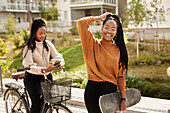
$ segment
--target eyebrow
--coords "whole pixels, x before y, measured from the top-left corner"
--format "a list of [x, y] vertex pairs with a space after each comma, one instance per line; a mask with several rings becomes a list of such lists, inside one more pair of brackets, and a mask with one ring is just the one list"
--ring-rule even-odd
[[[108, 25], [104, 25], [109, 27], [111, 26]], [[117, 28], [115, 26], [111, 28]]]

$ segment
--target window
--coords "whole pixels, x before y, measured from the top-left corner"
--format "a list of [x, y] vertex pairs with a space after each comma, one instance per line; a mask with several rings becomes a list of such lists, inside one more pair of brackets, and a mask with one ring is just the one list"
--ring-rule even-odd
[[91, 10], [85, 10], [85, 16], [91, 16]]
[[21, 23], [21, 19], [22, 18], [18, 17], [18, 23]]

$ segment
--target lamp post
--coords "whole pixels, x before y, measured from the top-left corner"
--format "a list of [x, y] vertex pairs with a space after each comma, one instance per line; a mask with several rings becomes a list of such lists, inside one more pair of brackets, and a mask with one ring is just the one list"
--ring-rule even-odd
[[28, 15], [29, 25], [29, 29], [31, 33], [31, 20], [30, 7], [30, 2], [32, 2], [32, 0], [28, 0]]
[[[2, 77], [1, 68], [1, 64], [0, 67], [0, 81], [1, 85], [0, 83], [1, 87], [1, 91], [0, 95], [4, 94], [3, 93], [3, 88]], [[6, 60], [6, 57], [0, 57], [0, 60]]]

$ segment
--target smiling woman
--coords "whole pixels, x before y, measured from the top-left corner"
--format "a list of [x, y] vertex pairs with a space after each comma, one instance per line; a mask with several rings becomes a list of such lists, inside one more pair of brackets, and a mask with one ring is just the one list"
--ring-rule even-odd
[[46, 36], [46, 30], [45, 26], [43, 26], [39, 28], [36, 33], [36, 41], [41, 42], [43, 42], [45, 40]]
[[[120, 104], [120, 107], [121, 111], [126, 110], [125, 95], [125, 80], [126, 72], [128, 65], [128, 57], [126, 47], [124, 42], [123, 33], [122, 27], [118, 16], [107, 13], [106, 13], [96, 17], [87, 17], [83, 18], [78, 21], [78, 27], [79, 33], [81, 40], [83, 52], [87, 69], [88, 76], [88, 80], [85, 91], [85, 102], [87, 109], [89, 113], [101, 113], [99, 106], [99, 97], [105, 94], [116, 92], [118, 87], [120, 91], [122, 100]], [[103, 25], [101, 29], [102, 31], [102, 38], [101, 40], [97, 40], [88, 28], [89, 28], [90, 24], [95, 21], [103, 21]], [[115, 42], [115, 44], [113, 44], [113, 39]], [[105, 21], [103, 19], [106, 17]]]
[[[24, 67], [30, 66], [34, 66], [35, 68], [36, 69], [31, 69], [26, 71], [24, 79], [24, 84], [28, 92], [31, 99], [32, 105], [31, 103], [30, 113], [41, 113], [43, 106], [44, 102], [44, 98], [42, 95], [41, 82], [44, 81], [44, 74], [48, 76], [46, 77], [51, 80], [52, 80], [52, 76], [51, 72], [55, 70], [59, 70], [62, 69], [65, 63], [63, 58], [62, 54], [58, 53], [54, 46], [50, 41], [46, 40], [46, 25], [44, 21], [40, 18], [38, 18], [34, 20], [31, 27], [31, 32], [30, 37], [28, 41], [24, 46], [23, 51], [23, 62]], [[59, 61], [58, 60], [61, 62], [56, 65], [54, 65], [55, 61]]]
[[112, 20], [107, 20], [109, 21], [105, 22], [104, 26], [102, 28], [103, 38], [108, 41], [112, 41], [115, 36], [117, 32], [117, 26], [116, 22]]

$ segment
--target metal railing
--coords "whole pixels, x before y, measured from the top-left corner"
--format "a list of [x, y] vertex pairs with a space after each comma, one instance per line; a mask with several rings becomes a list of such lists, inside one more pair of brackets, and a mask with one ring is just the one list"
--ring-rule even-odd
[[[27, 12], [28, 10], [28, 4], [22, 4], [12, 3], [8, 3], [5, 5], [0, 5], [0, 11], [18, 11]], [[31, 11], [39, 11], [40, 5], [34, 5], [30, 4], [30, 7]]]
[[116, 4], [116, 0], [71, 0], [71, 4], [82, 4], [95, 3], [105, 3], [112, 4]]
[[[3, 88], [2, 77], [1, 68], [1, 64], [0, 66], [0, 82], [1, 88], [0, 86], [1, 90], [0, 95], [4, 94], [3, 93]], [[6, 60], [6, 57], [0, 57], [0, 60]]]

